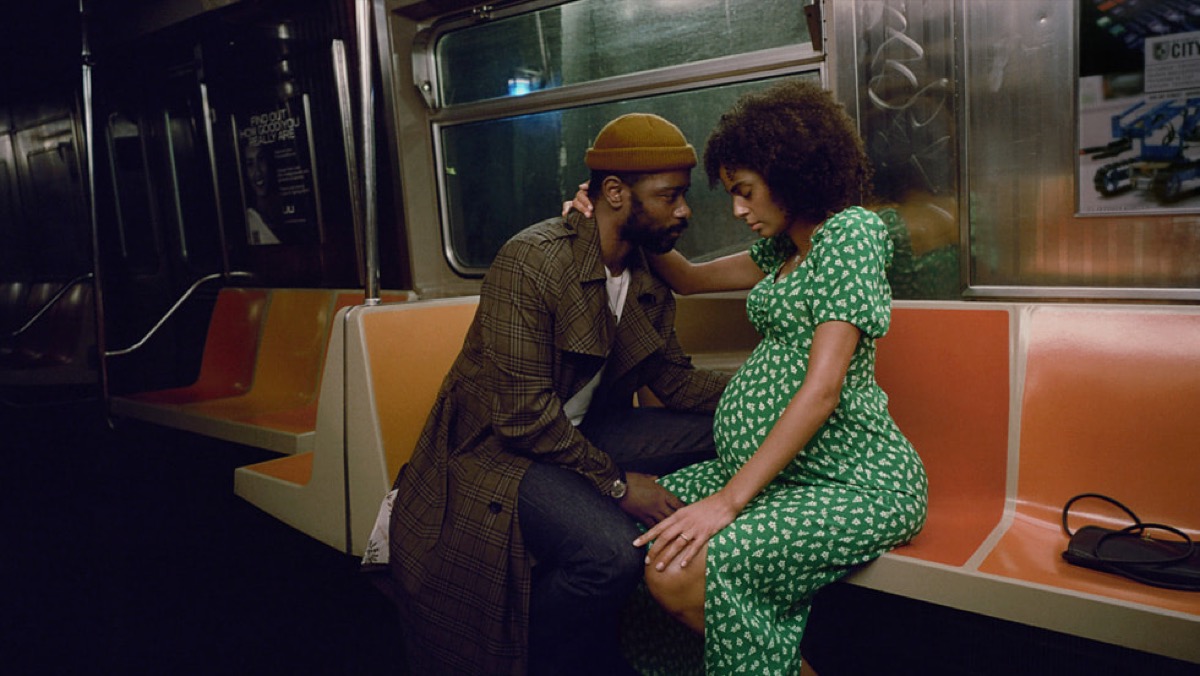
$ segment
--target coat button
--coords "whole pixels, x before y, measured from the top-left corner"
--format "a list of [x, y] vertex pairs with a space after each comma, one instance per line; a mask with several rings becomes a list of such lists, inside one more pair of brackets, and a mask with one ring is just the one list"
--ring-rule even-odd
[[493, 514], [499, 514], [502, 510], [502, 505], [498, 502], [492, 501], [488, 506], [488, 510]]

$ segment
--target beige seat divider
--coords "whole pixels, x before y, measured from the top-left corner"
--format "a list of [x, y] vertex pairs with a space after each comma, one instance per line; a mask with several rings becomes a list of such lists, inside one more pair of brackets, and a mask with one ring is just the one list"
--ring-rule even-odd
[[347, 307], [339, 310], [334, 319], [322, 376], [313, 450], [237, 468], [234, 477], [234, 493], [291, 526], [339, 550], [348, 551], [346, 505], [345, 451], [345, 328], [361, 307]]
[[347, 328], [346, 412], [347, 461], [350, 514], [350, 551], [361, 556], [382, 500], [400, 468], [410, 457], [441, 384], [458, 355], [478, 305], [477, 296], [364, 308], [352, 316]]

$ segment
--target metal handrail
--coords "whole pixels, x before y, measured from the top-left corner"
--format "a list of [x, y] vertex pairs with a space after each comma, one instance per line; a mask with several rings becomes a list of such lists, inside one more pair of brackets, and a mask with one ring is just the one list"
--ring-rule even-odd
[[10, 339], [18, 337], [31, 327], [76, 284], [94, 277], [92, 272], [82, 274], [62, 285], [56, 293], [39, 308], [37, 312], [20, 327], [8, 335]]
[[[224, 277], [224, 273], [214, 273], [198, 279], [191, 285], [142, 338], [132, 345], [123, 349], [108, 351], [104, 353], [106, 357], [123, 356], [131, 353], [142, 347], [173, 315], [192, 294], [203, 284], [211, 280]], [[251, 272], [230, 272], [228, 276], [251, 277]]]

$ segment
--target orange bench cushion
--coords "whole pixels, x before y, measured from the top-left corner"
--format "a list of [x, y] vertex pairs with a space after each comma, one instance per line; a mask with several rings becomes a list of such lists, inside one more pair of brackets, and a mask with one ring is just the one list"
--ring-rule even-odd
[[458, 354], [475, 313], [477, 302], [414, 305], [401, 311], [370, 314], [363, 317], [364, 340], [369, 358], [369, 374], [389, 477], [394, 477], [411, 455], [442, 383]]
[[999, 523], [1004, 509], [1008, 444], [1010, 363], [1009, 358], [1010, 315], [1007, 309], [940, 309], [907, 307], [894, 309], [889, 333], [877, 343], [877, 380], [889, 397], [889, 409], [898, 425], [922, 457], [929, 477], [929, 511], [925, 529], [908, 545], [897, 549], [894, 553], [950, 565], [963, 565]]
[[[1200, 314], [1129, 309], [1044, 307], [1031, 311], [1026, 329], [1028, 340], [1022, 407], [1017, 520], [980, 567], [981, 571], [1200, 615], [1200, 595], [1151, 588], [1116, 576], [1068, 565], [1060, 558], [1068, 539], [1060, 525], [1061, 508], [1072, 495], [1085, 492], [1105, 493], [1125, 503], [1146, 521], [1167, 523], [1200, 534], [1200, 457]], [[1094, 500], [1077, 503], [1075, 526], [1094, 520], [1109, 520], [1117, 514]]]
[[312, 289], [277, 289], [272, 291], [258, 352], [253, 384], [249, 392], [240, 396], [197, 403], [186, 407], [189, 412], [207, 416], [235, 420], [264, 413], [302, 407], [311, 403], [316, 396], [328, 338], [330, 320], [333, 310], [333, 299], [329, 291]]
[[308, 484], [312, 476], [314, 453], [311, 451], [277, 458], [246, 466], [242, 468], [301, 486]]
[[209, 324], [198, 378], [190, 386], [129, 395], [130, 399], [148, 403], [171, 404], [183, 404], [244, 394], [251, 387], [260, 326], [268, 294], [262, 289], [227, 288], [220, 290]]

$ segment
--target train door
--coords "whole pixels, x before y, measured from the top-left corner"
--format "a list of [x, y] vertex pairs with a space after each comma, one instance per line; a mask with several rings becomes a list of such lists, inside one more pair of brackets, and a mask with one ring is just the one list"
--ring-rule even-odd
[[[196, 371], [208, 313], [220, 287], [231, 284], [256, 287], [363, 288], [363, 236], [356, 231], [351, 204], [343, 103], [358, 93], [339, 86], [336, 75], [336, 45], [355, 55], [350, 4], [333, 0], [309, 0], [294, 3], [240, 3], [174, 20], [137, 35], [115, 29], [122, 19], [98, 6], [97, 25], [110, 29], [97, 49], [98, 156], [101, 248], [108, 301], [113, 391], [117, 394], [188, 383]], [[390, 289], [410, 289], [405, 240], [395, 220], [394, 193], [388, 191], [378, 200], [383, 282]], [[188, 303], [145, 344], [146, 332], [198, 282]], [[136, 23], [150, 25], [159, 17], [147, 8]], [[379, 169], [381, 184], [391, 182], [386, 160]], [[377, 144], [386, 158], [387, 134], [378, 134]]]
[[115, 391], [166, 387], [188, 381], [195, 373], [206, 318], [220, 281], [198, 287], [189, 305], [145, 340], [152, 328], [190, 286], [203, 279], [224, 276], [230, 271], [224, 254], [218, 197], [212, 178], [206, 93], [197, 54], [185, 48], [181, 53], [162, 49], [148, 62], [160, 64], [159, 68], [142, 67], [147, 52], [114, 53], [97, 68], [96, 118], [99, 232], [105, 293], [106, 341], [113, 355], [108, 362]]

